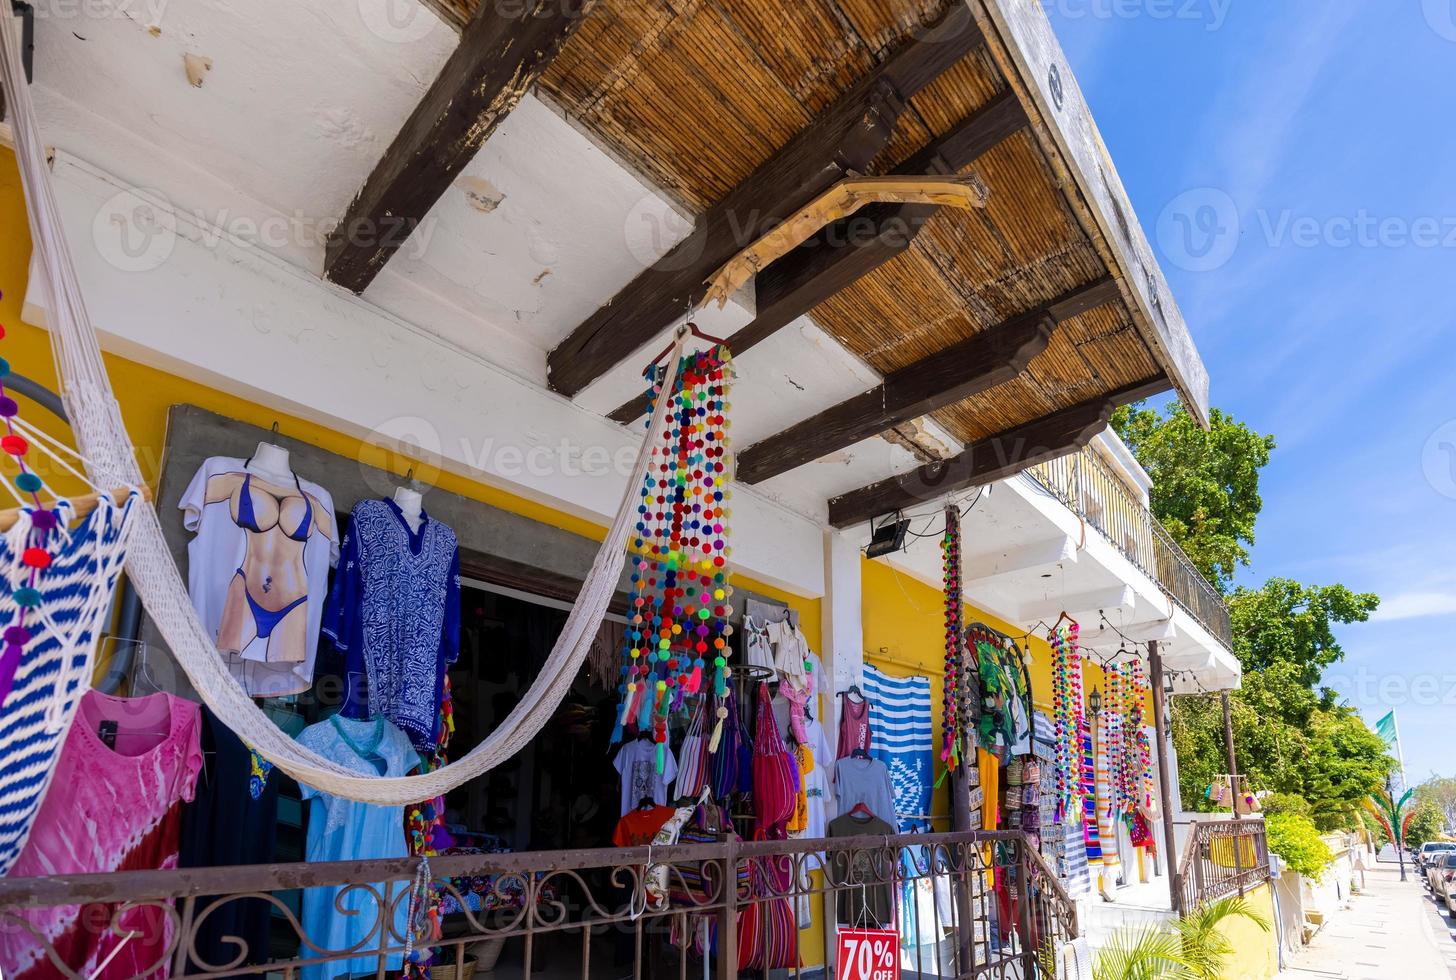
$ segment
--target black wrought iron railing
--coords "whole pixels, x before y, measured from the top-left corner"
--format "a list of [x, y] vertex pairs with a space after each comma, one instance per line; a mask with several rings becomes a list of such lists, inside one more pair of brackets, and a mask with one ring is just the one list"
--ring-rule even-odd
[[[1013, 832], [971, 832], [768, 842], [726, 842], [612, 849], [436, 857], [425, 866], [417, 859], [130, 872], [0, 880], [0, 949], [6, 950], [5, 974], [19, 973], [43, 957], [63, 975], [80, 977], [84, 950], [131, 937], [147, 944], [148, 962], [137, 965], [140, 976], [164, 969], [174, 976], [297, 976], [310, 965], [358, 973], [360, 956], [380, 980], [412, 951], [429, 951], [435, 980], [460, 980], [480, 968], [528, 979], [546, 969], [554, 977], [664, 978], [762, 976], [779, 967], [798, 977], [812, 964], [843, 962], [845, 955], [927, 978], [1054, 978], [1057, 956], [1077, 933], [1075, 906], [1024, 834]], [[273, 922], [265, 949], [238, 935], [204, 943], [204, 929], [245, 903], [263, 903]], [[329, 918], [346, 915], [351, 924], [345, 946], [334, 945], [316, 902], [298, 910], [303, 889], [328, 889]], [[446, 901], [436, 934], [425, 916], [417, 928], [405, 927], [423, 884]], [[60, 941], [39, 927], [37, 913], [58, 909], [93, 936]], [[848, 929], [879, 925], [891, 931], [863, 946]]]
[[1238, 820], [1196, 821], [1191, 824], [1179, 869], [1182, 904], [1180, 912], [1185, 913], [1201, 905], [1235, 893], [1241, 894], [1269, 880], [1269, 857], [1264, 820], [1251, 818]]
[[1193, 564], [1143, 502], [1095, 451], [1085, 449], [1030, 468], [1026, 474], [1114, 545], [1130, 561], [1158, 583], [1162, 590], [1224, 645], [1232, 649], [1232, 637], [1228, 611], [1221, 595]]

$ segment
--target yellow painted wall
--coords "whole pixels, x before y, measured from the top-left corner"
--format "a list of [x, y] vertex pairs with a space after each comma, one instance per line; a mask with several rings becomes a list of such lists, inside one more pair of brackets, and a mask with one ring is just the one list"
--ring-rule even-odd
[[[932, 720], [938, 732], [941, 719], [944, 646], [941, 591], [881, 561], [862, 560], [862, 620], [866, 661], [893, 676], [929, 675], [932, 682]], [[1032, 654], [1030, 678], [1034, 706], [1047, 712], [1051, 707], [1051, 649], [1043, 637], [1031, 636], [1022, 643]], [[967, 603], [962, 612], [966, 623], [979, 621], [1016, 637], [1022, 630]], [[936, 792], [932, 806], [936, 830], [949, 829], [948, 791], [943, 786]], [[1087, 669], [1086, 686], [1103, 685], [1102, 671], [1094, 664]]]
[[1225, 962], [1224, 977], [1228, 980], [1268, 980], [1279, 973], [1273, 892], [1267, 883], [1247, 892], [1245, 896], [1256, 912], [1270, 924], [1270, 931], [1266, 932], [1242, 917], [1232, 917], [1221, 923], [1220, 930], [1233, 945], [1235, 952]]

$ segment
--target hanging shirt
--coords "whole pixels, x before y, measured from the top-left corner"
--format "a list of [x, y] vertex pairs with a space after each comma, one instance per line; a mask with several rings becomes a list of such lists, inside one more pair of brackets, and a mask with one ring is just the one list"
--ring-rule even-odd
[[344, 541], [342, 560], [327, 606], [323, 630], [345, 654], [345, 674], [367, 678], [367, 692], [351, 701], [360, 715], [380, 713], [407, 734], [415, 747], [426, 752], [435, 746], [445, 671], [457, 659], [460, 621], [459, 560], [455, 532], [422, 512], [419, 530], [411, 530], [397, 504], [391, 500], [364, 500], [355, 505]]
[[663, 745], [663, 769], [659, 771], [657, 765], [657, 744], [645, 739], [635, 739], [624, 744], [612, 762], [621, 777], [621, 816], [636, 808], [641, 799], [649, 798], [658, 806], [666, 805], [667, 787], [677, 776], [677, 763], [669, 746]]
[[775, 666], [782, 681], [801, 688], [807, 684], [810, 667], [807, 662], [810, 654], [808, 643], [801, 630], [786, 620], [781, 622], [767, 624], [766, 630], [776, 652]]
[[635, 807], [620, 818], [614, 830], [611, 842], [618, 847], [627, 847], [651, 844], [660, 830], [674, 814], [674, 808], [663, 806], [654, 806], [644, 809]]
[[246, 470], [246, 460], [230, 457], [210, 457], [203, 462], [179, 502], [185, 529], [195, 533], [188, 546], [188, 591], [202, 625], [214, 639], [231, 672], [251, 697], [275, 697], [303, 692], [312, 685], [318, 633], [328, 587], [328, 568], [337, 561], [339, 550], [331, 495], [318, 484], [293, 476], [290, 482], [276, 484]]
[[867, 700], [854, 701], [847, 695], [841, 694], [840, 721], [837, 754], [838, 759], [848, 757], [857, 749], [869, 751], [871, 742], [871, 734], [869, 704]]
[[[827, 882], [838, 890], [838, 923], [848, 926], [878, 928], [892, 925], [893, 893], [892, 888], [893, 866], [882, 860], [877, 849], [831, 851], [828, 855]], [[895, 833], [893, 826], [882, 818], [845, 814], [830, 822], [829, 837], [888, 836]]]
[[[284, 779], [278, 775], [262, 780], [257, 797], [251, 791], [254, 753], [209, 709], [202, 707], [201, 747], [207, 763], [199, 777], [193, 805], [183, 808], [179, 863], [182, 868], [220, 867], [270, 863], [274, 860], [279, 789]], [[202, 971], [203, 965], [229, 963], [239, 951], [233, 936], [246, 940], [248, 952], [241, 966], [268, 963], [272, 904], [262, 899], [234, 899], [219, 906], [199, 924], [194, 941], [195, 958], [190, 962], [194, 970]]]
[[[305, 857], [308, 862], [365, 860], [408, 857], [402, 806], [375, 805], [340, 798], [301, 783], [301, 796], [309, 806]], [[418, 766], [419, 757], [402, 731], [379, 715], [365, 722], [336, 716], [308, 727], [296, 738], [300, 744], [352, 771], [366, 776], [403, 777]], [[302, 900], [302, 923], [308, 939], [325, 950], [344, 950], [361, 945], [381, 920], [377, 900], [368, 888], [331, 886], [305, 889]], [[365, 954], [350, 959], [305, 966], [299, 970], [300, 980], [325, 980], [342, 975], [375, 974], [379, 968], [377, 954]], [[408, 900], [400, 900], [395, 910], [393, 927], [399, 937], [406, 934]], [[396, 953], [386, 957], [385, 972], [401, 969], [403, 955]], [[385, 895], [385, 882], [371, 885], [379, 895]], [[313, 954], [305, 947], [298, 955], [305, 959]]]
[[[13, 878], [170, 868], [177, 867], [181, 803], [192, 799], [203, 758], [199, 742], [200, 717], [197, 705], [163, 692], [136, 699], [114, 697], [92, 690], [83, 695], [61, 751], [51, 785], [26, 844], [9, 874]], [[75, 905], [13, 911], [49, 942], [69, 968], [89, 978], [114, 951], [115, 955], [100, 973], [102, 980], [132, 977], [166, 959], [172, 943], [173, 918], [156, 906], [134, 908], [122, 914], [116, 931], [85, 927], [91, 922], [111, 923], [116, 905]], [[13, 922], [0, 930], [0, 965], [7, 980], [61, 977], [32, 935]], [[120, 937], [134, 930], [136, 935], [124, 943]]]
[[775, 668], [774, 655], [769, 635], [765, 627], [750, 617], [745, 617], [744, 626], [744, 663], [750, 666], [771, 670]]
[[887, 766], [877, 759], [843, 758], [836, 763], [836, 784], [839, 810], [847, 815], [860, 803], [864, 803], [874, 816], [892, 824], [896, 823], [897, 817], [895, 808], [892, 782]]
[[803, 788], [806, 800], [807, 817], [804, 829], [801, 833], [789, 835], [794, 838], [817, 839], [827, 836], [829, 822], [837, 815], [836, 804], [830, 777], [834, 766], [826, 734], [821, 723], [812, 719], [806, 719], [805, 726], [808, 738], [806, 744], [813, 753], [814, 765], [804, 777]]

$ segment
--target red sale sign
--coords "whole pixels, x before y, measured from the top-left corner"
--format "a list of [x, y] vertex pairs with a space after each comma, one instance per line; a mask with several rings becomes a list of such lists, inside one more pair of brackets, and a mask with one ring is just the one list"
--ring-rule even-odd
[[838, 932], [837, 980], [899, 980], [900, 974], [897, 933], [893, 930], [841, 928]]

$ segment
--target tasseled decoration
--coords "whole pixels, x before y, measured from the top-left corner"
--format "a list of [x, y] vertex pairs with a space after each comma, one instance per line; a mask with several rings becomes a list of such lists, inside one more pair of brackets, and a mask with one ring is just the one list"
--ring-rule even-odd
[[709, 743], [709, 754], [716, 753], [716, 752], [721, 741], [725, 722], [728, 713], [726, 707], [720, 705], [716, 710], [716, 719]]
[[636, 727], [641, 731], [648, 731], [651, 725], [655, 699], [649, 691], [645, 690], [640, 700], [640, 706], [638, 711]]

